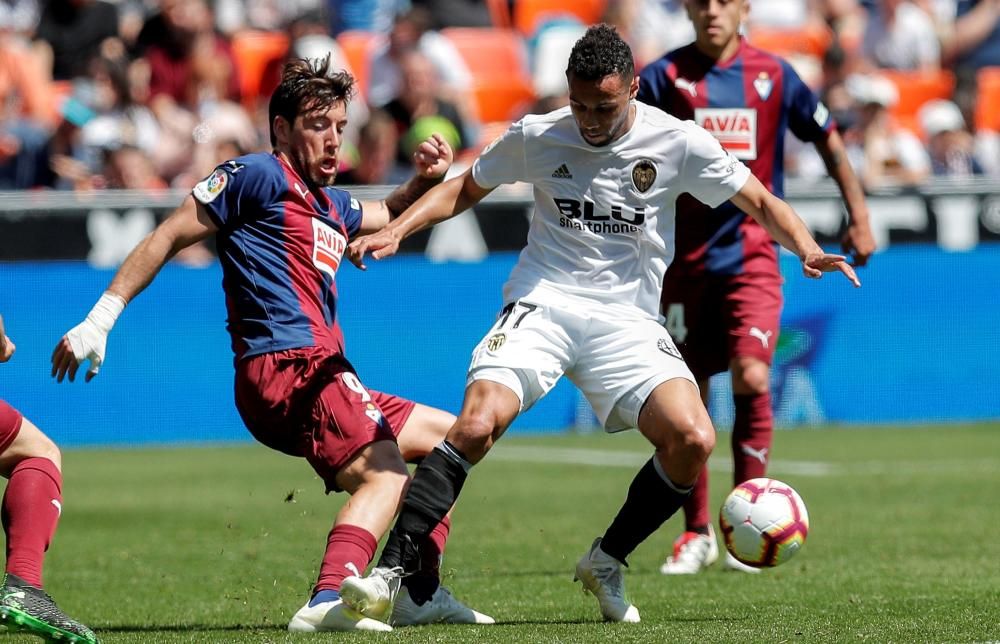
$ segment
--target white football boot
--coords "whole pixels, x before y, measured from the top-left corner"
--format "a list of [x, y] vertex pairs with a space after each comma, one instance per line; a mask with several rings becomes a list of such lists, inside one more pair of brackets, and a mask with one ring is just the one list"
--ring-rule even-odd
[[455, 624], [494, 624], [495, 620], [491, 617], [466, 606], [454, 597], [446, 587], [439, 586], [430, 600], [421, 605], [416, 604], [411, 598], [408, 589], [404, 586], [398, 592], [392, 613], [391, 624], [395, 626], [410, 626], [440, 623]]
[[622, 570], [623, 564], [600, 549], [601, 538], [597, 538], [589, 551], [577, 562], [575, 580], [582, 582], [584, 591], [593, 594], [598, 600], [601, 612], [606, 621], [638, 623], [641, 619], [637, 608], [629, 602], [625, 592]]
[[696, 574], [716, 561], [719, 555], [719, 550], [714, 531], [709, 525], [709, 534], [705, 535], [688, 531], [684, 532], [673, 544], [673, 552], [660, 567], [660, 572], [665, 575]]
[[348, 607], [343, 601], [339, 600], [323, 602], [311, 607], [308, 603], [299, 609], [288, 624], [288, 630], [292, 632], [304, 632], [309, 633], [335, 631], [351, 631], [355, 630], [370, 631], [393, 631], [392, 627], [380, 621], [365, 617]]
[[732, 554], [727, 551], [723, 563], [724, 570], [742, 572], [752, 574], [758, 574], [762, 572], [761, 568], [756, 568], [743, 563], [736, 559]]
[[388, 623], [393, 607], [393, 603], [399, 590], [403, 571], [401, 567], [388, 568], [376, 567], [365, 577], [349, 576], [344, 579], [340, 591], [341, 598], [351, 608], [366, 617]]

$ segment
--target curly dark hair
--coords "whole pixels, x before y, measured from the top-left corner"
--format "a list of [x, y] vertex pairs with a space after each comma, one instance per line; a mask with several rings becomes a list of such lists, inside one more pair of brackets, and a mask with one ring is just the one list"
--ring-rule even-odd
[[590, 27], [586, 32], [575, 44], [570, 55], [566, 74], [584, 80], [599, 80], [611, 74], [616, 74], [630, 82], [635, 72], [633, 55], [629, 46], [611, 25], [604, 23]]
[[343, 70], [335, 71], [331, 70], [329, 55], [321, 59], [293, 59], [284, 64], [280, 83], [271, 96], [268, 111], [270, 138], [273, 147], [276, 143], [276, 137], [273, 126], [275, 117], [280, 116], [291, 123], [301, 114], [318, 110], [325, 110], [338, 101], [349, 102], [355, 93], [355, 80], [352, 75]]

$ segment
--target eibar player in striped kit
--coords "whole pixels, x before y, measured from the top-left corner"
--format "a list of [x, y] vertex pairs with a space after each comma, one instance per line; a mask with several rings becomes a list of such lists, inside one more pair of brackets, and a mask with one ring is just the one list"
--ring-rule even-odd
[[380, 202], [360, 202], [334, 186], [354, 80], [349, 74], [332, 70], [326, 60], [290, 60], [268, 105], [273, 153], [250, 154], [225, 162], [195, 187], [182, 204], [131, 252], [90, 314], [59, 341], [53, 355], [53, 377], [73, 379], [80, 364], [89, 360], [88, 381], [96, 375], [104, 359], [107, 336], [125, 306], [141, 292], [176, 251], [214, 234], [218, 245], [236, 374], [235, 403], [251, 435], [268, 447], [307, 460], [324, 482], [327, 492], [346, 491], [353, 497], [340, 509], [327, 540], [325, 554], [310, 598], [290, 619], [288, 630], [300, 632], [363, 630], [388, 631], [391, 627], [431, 623], [492, 623], [493, 619], [463, 605], [440, 585], [438, 566], [450, 524], [443, 515], [420, 552], [425, 574], [412, 577], [394, 611], [380, 621], [361, 616], [345, 605], [338, 594], [344, 576], [366, 569], [395, 514], [409, 477], [405, 461], [420, 460], [441, 440], [454, 419], [452, 414], [367, 388], [345, 356], [345, 343], [339, 322], [336, 277], [346, 245], [354, 237], [378, 230], [444, 177], [454, 152], [437, 134], [421, 143], [414, 155], [416, 175]]
[[[770, 393], [770, 366], [778, 340], [782, 297], [777, 245], [768, 230], [736, 203], [729, 201], [712, 208], [688, 195], [677, 200], [676, 256], [666, 274], [661, 302], [666, 327], [698, 381], [703, 399], [707, 400], [710, 376], [730, 371], [736, 411], [731, 441], [735, 484], [766, 475], [772, 440], [773, 417]], [[696, 42], [666, 54], [646, 67], [639, 76], [638, 99], [682, 119], [691, 119], [709, 131], [773, 193], [782, 197], [785, 129], [815, 145], [843, 196], [850, 220], [842, 241], [844, 251], [853, 254], [855, 265], [864, 265], [875, 248], [861, 185], [850, 166], [843, 142], [828, 111], [785, 60], [751, 46], [738, 32], [747, 17], [752, 0], [685, 0], [686, 9], [695, 27]], [[715, 562], [719, 553], [708, 505], [708, 473], [705, 469], [684, 507], [685, 528], [660, 570], [665, 574], [694, 574]], [[758, 573], [727, 553], [723, 563], [727, 569]]]

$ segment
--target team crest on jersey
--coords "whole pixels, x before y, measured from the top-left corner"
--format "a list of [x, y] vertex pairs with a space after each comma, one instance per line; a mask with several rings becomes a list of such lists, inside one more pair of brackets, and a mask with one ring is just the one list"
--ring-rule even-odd
[[312, 259], [316, 268], [334, 278], [341, 262], [342, 256], [347, 244], [346, 238], [338, 231], [318, 218], [312, 219], [314, 233]]
[[486, 340], [486, 347], [488, 351], [495, 352], [501, 348], [506, 342], [506, 333], [497, 333]]
[[635, 188], [641, 193], [648, 191], [654, 184], [657, 174], [656, 167], [650, 159], [642, 159], [635, 164], [632, 169], [631, 176], [632, 182]]
[[762, 71], [753, 82], [753, 85], [758, 95], [762, 101], [766, 101], [769, 97], [773, 88], [773, 82], [766, 72]]
[[757, 158], [757, 110], [750, 108], [697, 108], [694, 115], [696, 123], [710, 133], [721, 143], [722, 147], [739, 160], [752, 160]]
[[217, 168], [211, 175], [196, 185], [193, 190], [193, 194], [201, 203], [206, 204], [211, 203], [224, 189], [228, 181], [228, 175], [224, 169]]

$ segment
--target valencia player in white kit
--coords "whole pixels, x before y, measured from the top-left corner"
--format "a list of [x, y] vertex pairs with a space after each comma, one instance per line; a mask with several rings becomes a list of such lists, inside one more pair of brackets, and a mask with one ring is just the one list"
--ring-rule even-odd
[[658, 318], [661, 283], [674, 252], [675, 203], [684, 192], [713, 207], [730, 200], [762, 224], [775, 239], [802, 259], [804, 274], [819, 278], [824, 271], [839, 271], [857, 285], [857, 278], [843, 256], [825, 254], [790, 207], [770, 193], [704, 129], [634, 100], [638, 89], [630, 48], [610, 25], [590, 28], [574, 47], [567, 68], [571, 106], [544, 115], [524, 117], [486, 149], [467, 172], [431, 189], [386, 228], [350, 244], [347, 256], [362, 268], [366, 251], [379, 260], [396, 252], [402, 238], [472, 207], [501, 184], [523, 181], [534, 185], [535, 210], [525, 248], [504, 289], [505, 308], [473, 353], [462, 412], [445, 439], [418, 467], [377, 567], [366, 577], [347, 577], [340, 590], [345, 602], [366, 615], [386, 614], [402, 577], [419, 569], [418, 547], [455, 502], [471, 467], [480, 461], [519, 413], [535, 404], [565, 374], [587, 397], [608, 432], [637, 427], [655, 451], [633, 480], [622, 508], [602, 536], [596, 539], [577, 564], [576, 576], [596, 597], [605, 620], [639, 622], [639, 612], [626, 598], [621, 569], [630, 553], [683, 505], [715, 444], [715, 433], [692, 374]]

